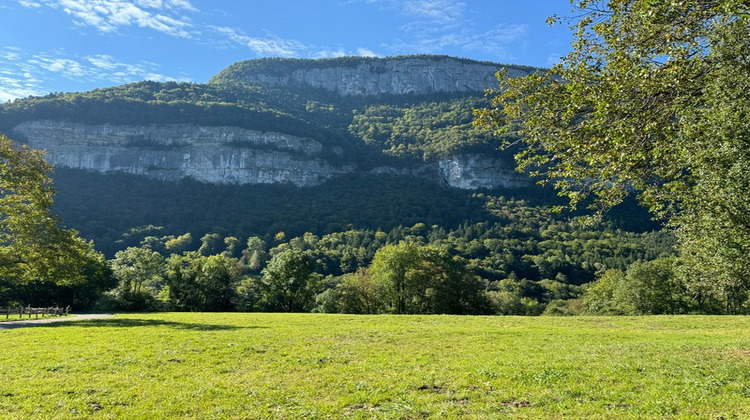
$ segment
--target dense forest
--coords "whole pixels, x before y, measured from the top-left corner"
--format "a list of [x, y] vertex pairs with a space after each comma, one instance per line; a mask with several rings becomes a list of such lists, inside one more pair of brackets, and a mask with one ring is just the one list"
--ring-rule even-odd
[[[456, 223], [453, 228], [419, 222], [409, 226], [397, 225], [390, 228], [353, 228], [319, 235], [308, 231], [293, 237], [284, 231], [240, 238], [224, 233], [191, 234], [171, 234], [162, 226], [145, 226], [128, 231], [116, 241], [123, 248], [110, 259], [117, 289], [94, 300], [78, 290], [77, 304], [100, 310], [244, 310], [356, 312], [457, 313], [542, 314], [552, 302], [550, 312], [581, 313], [580, 307], [569, 308], [561, 302], [580, 302], [589, 284], [608, 270], [627, 270], [633, 263], [673, 257], [674, 236], [666, 231], [644, 231], [640, 233], [618, 229], [616, 219], [593, 225], [581, 223], [577, 216], [556, 214], [548, 206], [530, 205], [527, 201], [478, 193], [471, 198], [483, 206], [489, 216], [482, 221]], [[430, 262], [427, 278], [441, 278], [434, 272], [445, 269], [449, 288], [451, 297], [460, 291], [473, 291], [471, 301], [449, 310], [444, 307], [432, 307], [423, 302], [407, 309], [392, 308], [385, 288], [389, 280], [377, 279], [378, 255], [399, 251], [399, 247], [408, 247], [402, 253], [411, 257], [424, 253]], [[277, 259], [290, 258], [289, 252], [294, 252], [294, 265], [308, 266], [301, 280], [300, 297], [287, 307], [276, 301], [290, 284], [268, 285], [270, 273], [285, 268]], [[65, 287], [40, 293], [41, 285], [33, 283], [13, 296], [24, 303], [39, 299], [64, 299], [73, 295], [75, 288]], [[366, 303], [358, 302], [350, 293], [366, 293], [368, 287], [374, 288]], [[202, 266], [209, 263], [218, 270], [218, 275]], [[444, 305], [459, 305], [444, 298]], [[221, 302], [209, 300], [223, 295]], [[183, 277], [195, 270], [188, 281]], [[422, 288], [432, 289], [422, 280]], [[675, 312], [688, 311], [687, 306]]]

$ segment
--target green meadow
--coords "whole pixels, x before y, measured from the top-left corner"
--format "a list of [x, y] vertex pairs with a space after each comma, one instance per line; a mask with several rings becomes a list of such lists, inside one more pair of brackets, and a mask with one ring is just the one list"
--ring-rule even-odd
[[381, 418], [385, 419], [454, 418], [750, 418], [750, 318], [697, 316], [659, 317], [571, 317], [367, 316], [308, 314], [245, 314], [169, 313], [165, 314], [118, 315], [110, 319], [68, 322], [0, 331], [0, 419], [30, 419], [123, 418], [132, 419], [184, 418], [208, 419], [305, 418]]

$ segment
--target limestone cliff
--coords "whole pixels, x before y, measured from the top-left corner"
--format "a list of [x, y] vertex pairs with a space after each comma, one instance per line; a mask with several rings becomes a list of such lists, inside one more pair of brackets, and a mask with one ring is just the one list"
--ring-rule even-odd
[[[343, 64], [337, 60], [276, 60], [265, 66], [257, 64], [263, 60], [236, 63], [224, 70], [215, 77], [212, 82], [236, 81], [254, 84], [318, 88], [336, 92], [343, 96], [375, 95], [386, 94], [391, 95], [462, 92], [480, 92], [497, 86], [496, 74], [503, 66], [494, 63], [480, 62], [447, 57], [412, 57], [406, 56], [386, 58], [359, 58]], [[505, 66], [511, 77], [523, 76], [528, 74], [534, 69], [518, 66]]]
[[319, 157], [322, 146], [313, 140], [277, 133], [265, 133], [233, 127], [204, 127], [183, 125], [151, 126], [88, 125], [58, 121], [29, 121], [16, 126], [14, 132], [23, 136], [31, 147], [46, 150], [51, 164], [100, 172], [123, 172], [147, 176], [155, 179], [172, 181], [186, 177], [217, 184], [243, 184], [288, 183], [303, 187], [317, 185], [338, 174], [349, 172], [352, 168], [335, 168]]
[[522, 188], [530, 185], [528, 178], [517, 173], [500, 159], [489, 156], [476, 154], [460, 154], [434, 162], [403, 168], [399, 168], [384, 166], [372, 169], [369, 173], [406, 176], [427, 179], [450, 187], [469, 190], [503, 188]]
[[501, 160], [487, 156], [472, 154], [462, 154], [443, 159], [439, 161], [440, 172], [446, 184], [456, 188], [464, 189], [497, 188], [521, 188], [530, 185], [529, 178], [518, 173]]
[[[358, 169], [353, 166], [335, 167], [318, 155], [323, 147], [315, 141], [277, 133], [263, 133], [231, 127], [206, 127], [179, 125], [156, 127], [105, 125], [89, 126], [77, 123], [53, 121], [30, 121], [18, 125], [13, 131], [24, 138], [31, 147], [46, 150], [48, 159], [54, 165], [103, 173], [120, 172], [146, 176], [163, 181], [173, 181], [188, 177], [201, 181], [218, 184], [262, 184], [289, 183], [302, 187], [317, 186], [333, 177], [353, 172]], [[515, 173], [497, 158], [468, 153], [410, 167], [377, 167], [368, 172], [374, 174], [388, 174], [422, 178], [453, 187], [464, 189], [495, 188], [516, 188], [528, 185], [528, 180]]]

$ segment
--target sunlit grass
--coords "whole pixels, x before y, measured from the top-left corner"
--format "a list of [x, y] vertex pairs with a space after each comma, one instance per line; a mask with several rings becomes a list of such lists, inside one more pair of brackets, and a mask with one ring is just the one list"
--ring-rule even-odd
[[171, 314], [122, 315], [102, 320], [67, 322], [0, 332], [0, 418], [293, 418], [494, 418], [508, 416], [531, 418], [591, 417], [608, 418], [750, 418], [750, 317], [539, 318], [430, 316], [360, 316], [297, 314]]

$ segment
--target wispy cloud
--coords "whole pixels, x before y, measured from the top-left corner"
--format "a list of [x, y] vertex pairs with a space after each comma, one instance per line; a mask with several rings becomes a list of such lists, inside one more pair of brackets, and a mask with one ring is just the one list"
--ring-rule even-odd
[[32, 8], [38, 8], [42, 6], [42, 4], [36, 1], [24, 0], [19, 0], [19, 4], [25, 7]]
[[32, 75], [27, 73], [19, 74], [14, 74], [3, 70], [0, 74], [0, 102], [6, 102], [13, 99], [25, 97], [33, 95], [39, 95], [44, 92], [38, 88], [39, 81], [35, 79]]
[[336, 50], [321, 50], [317, 51], [313, 54], [313, 58], [330, 58], [343, 57], [347, 55], [348, 55], [346, 51], [342, 49], [338, 49]]
[[419, 30], [430, 29], [424, 27], [428, 25], [432, 28], [439, 29], [439, 27], [452, 26], [460, 23], [464, 20], [466, 5], [464, 2], [458, 2], [450, 0], [407, 0], [403, 1], [388, 1], [392, 7], [396, 7], [402, 15], [415, 20], [411, 25], [419, 27]]
[[23, 58], [23, 53], [19, 48], [11, 47], [0, 49], [0, 59], [3, 63], [0, 72], [0, 102], [4, 102], [16, 98], [42, 94], [44, 90], [40, 88], [40, 80], [32, 74], [35, 72], [33, 66], [27, 64]]
[[246, 35], [243, 31], [237, 28], [212, 26], [211, 28], [217, 33], [222, 35], [231, 42], [248, 48], [258, 55], [275, 55], [285, 57], [291, 57], [298, 56], [309, 48], [298, 41], [284, 39], [271, 35], [264, 38], [254, 37]]
[[115, 32], [120, 29], [132, 26], [151, 29], [169, 35], [182, 38], [190, 38], [195, 34], [195, 29], [190, 19], [184, 13], [198, 11], [188, 0], [18, 0], [19, 4], [25, 7], [38, 8], [43, 5], [63, 12], [72, 17], [77, 25], [92, 27], [102, 32]]
[[160, 72], [160, 65], [144, 61], [133, 63], [122, 62], [109, 55], [93, 55], [81, 56], [69, 55], [64, 50], [59, 50], [29, 54], [17, 48], [7, 47], [0, 50], [0, 58], [3, 62], [3, 66], [0, 72], [0, 101], [4, 102], [11, 99], [35, 95], [42, 95], [54, 90], [49, 88], [45, 81], [60, 76], [73, 81], [89, 83], [93, 81], [109, 84], [122, 84], [143, 80], [166, 81], [172, 80], [179, 81], [190, 81], [186, 76], [169, 76]]
[[351, 51], [341, 48], [334, 48], [324, 47], [307, 44], [291, 39], [285, 39], [272, 34], [267, 34], [262, 37], [256, 37], [247, 35], [241, 29], [232, 27], [224, 27], [210, 26], [211, 30], [223, 38], [217, 44], [227, 46], [236, 46], [247, 48], [257, 55], [262, 56], [294, 57], [301, 58], [330, 58], [354, 55], [365, 56], [378, 56], [372, 50], [364, 48], [359, 48], [355, 51]]
[[356, 52], [356, 55], [366, 57], [377, 57], [380, 55], [367, 48], [358, 48]]
[[461, 38], [457, 45], [468, 51], [475, 51], [490, 54], [502, 59], [506, 59], [512, 56], [510, 45], [514, 49], [523, 48], [527, 45], [524, 37], [528, 32], [528, 26], [521, 24], [516, 24], [512, 25], [502, 25], [484, 33], [478, 34], [466, 34], [466, 36]]
[[524, 39], [528, 32], [528, 26], [523, 24], [500, 24], [488, 31], [479, 31], [470, 16], [467, 5], [464, 1], [446, 0], [352, 0], [343, 4], [362, 3], [373, 5], [394, 12], [406, 21], [399, 28], [401, 34], [398, 40], [382, 47], [390, 51], [420, 53], [441, 53], [448, 49], [457, 49], [469, 52], [480, 52], [493, 55], [497, 60], [506, 60], [512, 58], [512, 50], [525, 44]]

